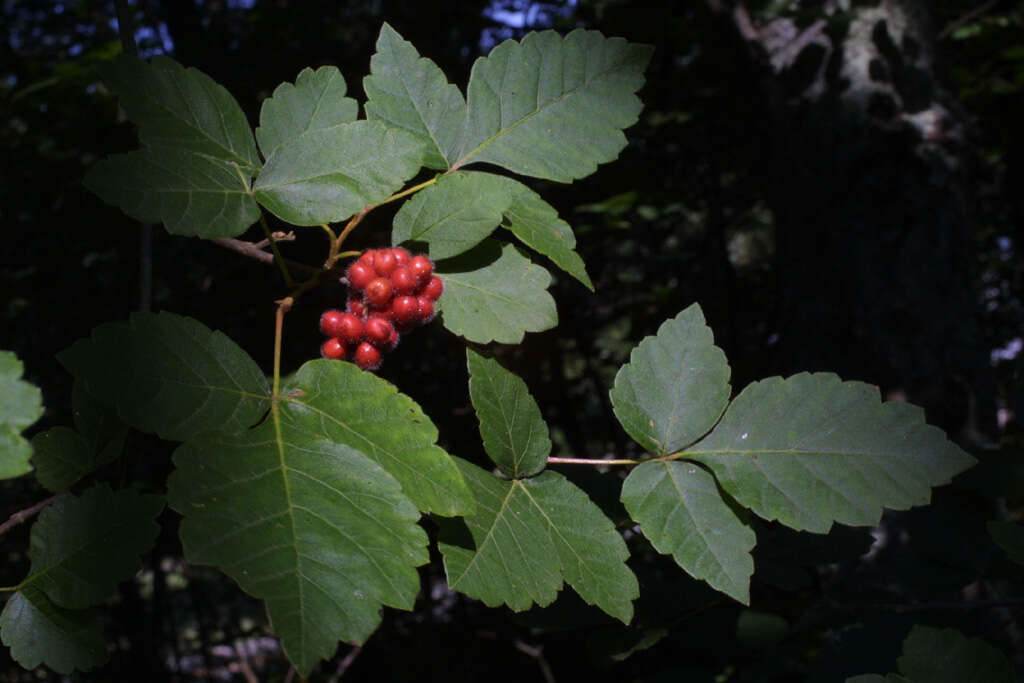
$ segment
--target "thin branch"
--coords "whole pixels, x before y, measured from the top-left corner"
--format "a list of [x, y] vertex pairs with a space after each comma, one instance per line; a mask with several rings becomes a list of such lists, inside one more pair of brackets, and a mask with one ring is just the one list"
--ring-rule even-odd
[[0, 535], [4, 534], [12, 528], [20, 524], [34, 516], [51, 504], [61, 495], [58, 493], [26, 509], [16, 512], [9, 517], [7, 521], [0, 525]]
[[997, 5], [999, 0], [990, 0], [969, 11], [960, 17], [946, 25], [938, 34], [937, 39], [942, 40], [948, 37], [960, 27], [981, 15], [987, 12]]
[[517, 649], [527, 655], [536, 660], [546, 683], [556, 683], [553, 673], [546, 659], [543, 655], [543, 646], [531, 646], [520, 640], [516, 640], [514, 644]]
[[[209, 241], [270, 266], [275, 265], [275, 258], [273, 254], [263, 251], [260, 247], [260, 243], [252, 243], [231, 238], [214, 238]], [[310, 276], [320, 272], [320, 269], [296, 262], [285, 260], [290, 269]]]
[[639, 465], [641, 461], [629, 459], [592, 459], [574, 458], [548, 457], [548, 464], [596, 465]]
[[243, 643], [236, 641], [234, 647], [235, 652], [238, 657], [238, 661], [239, 669], [247, 683], [259, 683], [259, 680], [250, 665], [248, 658], [248, 654]]
[[362, 651], [362, 647], [356, 644], [340, 662], [333, 676], [328, 679], [328, 683], [337, 683], [345, 673]]

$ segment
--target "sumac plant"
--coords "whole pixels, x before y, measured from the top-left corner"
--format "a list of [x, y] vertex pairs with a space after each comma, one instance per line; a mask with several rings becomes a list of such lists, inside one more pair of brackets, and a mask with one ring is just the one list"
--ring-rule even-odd
[[[165, 58], [120, 57], [101, 66], [101, 76], [139, 132], [140, 148], [96, 163], [85, 186], [132, 217], [198, 239], [234, 238], [261, 224], [286, 286], [277, 304], [274, 368], [262, 369], [235, 342], [192, 318], [166, 311], [102, 324], [58, 355], [74, 379], [73, 426], [54, 427], [27, 442], [19, 433], [40, 416], [39, 391], [21, 379], [21, 365], [10, 353], [0, 357], [4, 403], [1, 471], [6, 478], [31, 473], [56, 497], [33, 521], [28, 576], [7, 591], [0, 636], [19, 664], [65, 672], [102, 665], [109, 653], [92, 610], [135, 573], [159, 530], [156, 519], [165, 504], [181, 515], [180, 539], [187, 562], [215, 567], [264, 604], [272, 629], [299, 676], [307, 676], [343, 642], [363, 643], [375, 632], [384, 607], [410, 610], [420, 589], [417, 568], [430, 560], [422, 515], [440, 520], [439, 551], [450, 588], [490, 605], [520, 611], [554, 602], [566, 583], [587, 603], [628, 624], [640, 591], [620, 529], [634, 529], [688, 574], [739, 603], [749, 603], [755, 516], [798, 530], [826, 533], [833, 524], [876, 525], [884, 508], [904, 509], [929, 503], [932, 487], [946, 483], [974, 462], [912, 405], [881, 400], [877, 388], [824, 373], [768, 378], [733, 392], [728, 362], [694, 303], [637, 345], [610, 390], [615, 417], [645, 457], [599, 460], [552, 457], [548, 428], [525, 382], [487, 351], [490, 344], [515, 344], [558, 323], [550, 273], [538, 256], [592, 289], [570, 226], [521, 177], [571, 183], [617, 157], [642, 107], [638, 94], [652, 49], [592, 31], [542, 32], [502, 43], [474, 64], [465, 93], [391, 27], [383, 25], [364, 85], [363, 115], [336, 67], [306, 68], [264, 100], [255, 132], [230, 93], [201, 72]], [[363, 343], [334, 313], [323, 326], [339, 344], [285, 377], [280, 366], [282, 334], [307, 336], [313, 357], [324, 339], [318, 330], [286, 328], [287, 314], [308, 291], [350, 273], [362, 253], [345, 249], [346, 240], [374, 208], [400, 200], [387, 250], [402, 247], [433, 279], [438, 324], [466, 342], [469, 391], [490, 468], [480, 467], [437, 446], [438, 431], [416, 402], [344, 353], [344, 340]], [[129, 428], [178, 443], [164, 492], [90, 483], [88, 475], [119, 456]], [[301, 276], [281, 259], [263, 211], [295, 227], [297, 239], [330, 240], [322, 261]], [[612, 519], [559, 469], [591, 466], [616, 483], [629, 519]], [[367, 305], [393, 324], [425, 324], [434, 313], [401, 312], [359, 272], [357, 317], [369, 329]], [[412, 298], [428, 286], [401, 275], [387, 284]], [[371, 275], [386, 278], [407, 257], [393, 251]]]

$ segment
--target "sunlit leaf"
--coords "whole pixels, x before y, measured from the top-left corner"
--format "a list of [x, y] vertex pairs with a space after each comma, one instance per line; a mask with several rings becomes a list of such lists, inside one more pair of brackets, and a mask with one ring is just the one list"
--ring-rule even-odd
[[74, 669], [86, 670], [104, 663], [109, 657], [107, 646], [99, 624], [91, 612], [65, 609], [54, 605], [40, 589], [29, 587], [13, 594], [0, 614], [0, 640], [9, 647], [12, 658], [26, 669], [31, 670], [43, 664], [61, 674], [70, 674]]
[[707, 471], [695, 464], [672, 461], [643, 463], [632, 470], [622, 486], [622, 500], [633, 519], [640, 524], [642, 532], [660, 552], [672, 555], [676, 562], [692, 576], [705, 581], [714, 588], [745, 604], [749, 604], [749, 583], [755, 567], [750, 552], [756, 542], [755, 532], [740, 520], [718, 492], [714, 479]]
[[881, 403], [877, 388], [860, 382], [843, 382], [833, 374], [803, 374], [784, 379], [776, 377], [749, 384], [735, 399], [711, 434], [688, 450], [686, 456], [709, 466], [724, 489], [740, 503], [765, 519], [774, 520], [793, 528], [826, 533], [834, 521], [852, 525], [873, 525], [879, 522], [883, 507], [902, 510], [929, 502], [932, 487], [944, 484], [974, 463], [974, 459], [946, 438], [942, 431], [925, 423], [922, 409], [900, 402]]
[[369, 120], [378, 120], [414, 135], [423, 142], [426, 150], [424, 165], [430, 168], [447, 169], [456, 158], [465, 120], [466, 104], [462, 94], [456, 86], [449, 83], [440, 68], [431, 60], [421, 57], [413, 45], [405, 40], [386, 22], [381, 29], [370, 65], [371, 74], [364, 78], [363, 86], [367, 96], [366, 115]]
[[21, 436], [21, 432], [41, 417], [43, 413], [41, 392], [38, 388], [21, 379], [23, 371], [23, 365], [11, 351], [0, 351], [0, 480], [19, 476], [31, 470], [29, 459], [32, 453], [31, 445]]
[[544, 469], [551, 446], [548, 430], [539, 410], [524, 381], [500, 365], [496, 360], [485, 357], [467, 346], [467, 363], [470, 376], [469, 385], [471, 399], [480, 423], [480, 431], [487, 454], [507, 476], [515, 478], [530, 477]]
[[575, 30], [563, 38], [553, 31], [528, 34], [521, 42], [508, 40], [474, 63], [467, 92], [467, 126], [457, 166], [478, 162], [492, 163], [521, 174], [565, 182], [594, 173], [598, 164], [615, 159], [627, 142], [621, 130], [635, 123], [642, 106], [635, 93], [643, 83], [643, 73], [652, 53], [651, 47], [631, 44], [619, 38], [607, 38], [595, 31]]
[[269, 400], [269, 388], [265, 377], [253, 360], [232, 341], [220, 332], [212, 331], [196, 320], [166, 312], [157, 314], [135, 313], [127, 323], [108, 323], [95, 328], [90, 338], [80, 340], [57, 356], [60, 361], [90, 393], [108, 404], [116, 406], [119, 417], [134, 428], [172, 440], [183, 440], [204, 431], [217, 430], [239, 431], [254, 425], [266, 411]]
[[648, 451], [661, 455], [670, 454], [698, 439], [714, 425], [728, 403], [730, 370], [724, 354], [714, 343], [712, 331], [706, 324], [699, 305], [693, 304], [675, 317], [662, 324], [655, 336], [646, 338], [631, 352], [630, 361], [619, 370], [611, 394], [614, 412], [630, 436]]
[[436, 270], [446, 286], [440, 302], [443, 325], [453, 332], [477, 343], [501, 342], [514, 344], [521, 342], [525, 333], [547, 330], [558, 324], [555, 301], [547, 291], [552, 278], [545, 269], [529, 261], [514, 247], [488, 239], [472, 250], [452, 259], [438, 263]]
[[321, 130], [356, 120], [358, 116], [358, 102], [346, 96], [347, 86], [339, 70], [333, 66], [324, 66], [314, 70], [306, 67], [298, 75], [294, 84], [284, 82], [276, 88], [272, 96], [263, 102], [260, 115], [260, 125], [256, 130], [256, 137], [264, 157], [269, 157], [278, 146], [311, 131]]
[[625, 564], [629, 552], [612, 523], [584, 493], [558, 473], [547, 471], [534, 478], [511, 480], [500, 479], [473, 465], [460, 460], [459, 465], [477, 500], [477, 512], [464, 518], [470, 538], [460, 537], [453, 523], [446, 523], [439, 546], [444, 557], [449, 586], [492, 607], [503, 603], [518, 612], [534, 604], [545, 605], [555, 600], [564, 580], [587, 602], [626, 623], [633, 617], [632, 601], [640, 594], [636, 578]]

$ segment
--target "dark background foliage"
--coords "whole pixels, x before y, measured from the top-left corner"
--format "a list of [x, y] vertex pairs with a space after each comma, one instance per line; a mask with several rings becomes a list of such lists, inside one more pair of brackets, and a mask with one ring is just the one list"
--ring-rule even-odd
[[[612, 418], [607, 391], [634, 344], [688, 304], [698, 300], [733, 366], [733, 387], [773, 374], [822, 369], [878, 385], [886, 396], [909, 399], [983, 461], [922, 509], [889, 515], [875, 532], [840, 527], [823, 537], [760, 524], [751, 610], [744, 610], [689, 578], [626, 529], [642, 592], [633, 629], [621, 629], [567, 591], [553, 607], [517, 615], [448, 593], [439, 559], [423, 569], [423, 593], [414, 613], [386, 612], [382, 627], [352, 661], [347, 644], [312, 680], [329, 680], [344, 666], [345, 680], [539, 680], [836, 681], [857, 673], [894, 671], [900, 643], [913, 623], [953, 627], [996, 644], [1023, 670], [1020, 573], [987, 538], [986, 520], [1020, 518], [1024, 478], [1017, 421], [1024, 407], [1021, 377], [1024, 193], [1024, 3], [1007, 1], [873, 2], [572, 1], [568, 2], [246, 1], [140, 0], [128, 5], [141, 54], [166, 54], [209, 75], [232, 91], [255, 126], [261, 101], [305, 66], [338, 65], [357, 99], [378, 30], [385, 19], [462, 86], [476, 57], [501, 40], [533, 29], [586, 27], [657, 46], [641, 95], [646, 107], [620, 159], [574, 185], [533, 184], [573, 227], [597, 292], [555, 273], [560, 326], [499, 353], [526, 380], [551, 425], [557, 455], [629, 457], [634, 447]], [[69, 423], [71, 380], [53, 356], [102, 322], [119, 320], [143, 306], [186, 314], [224, 332], [270, 369], [274, 300], [285, 292], [276, 271], [214, 245], [153, 230], [147, 247], [140, 226], [85, 191], [80, 178], [99, 157], [135, 147], [135, 134], [90, 68], [121, 50], [113, 2], [22, 0], [3, 4], [0, 50], [0, 217], [4, 230], [0, 348], [14, 350], [44, 394], [47, 415], [34, 429]], [[284, 680], [288, 667], [271, 639], [261, 606], [213, 570], [183, 564], [174, 513], [164, 512], [162, 533], [137, 582], [124, 585], [103, 616], [114, 651], [108, 667], [81, 680]], [[423, 405], [451, 453], [481, 462], [461, 343], [437, 325], [412, 337], [388, 358], [381, 374]], [[318, 314], [344, 297], [340, 284], [307, 295], [286, 319], [285, 372], [318, 355]], [[98, 477], [162, 491], [173, 445], [133, 434], [123, 459]], [[626, 521], [617, 500], [618, 475], [568, 471], [616, 519]], [[16, 583], [27, 569], [28, 524], [4, 537], [3, 585]], [[2, 483], [3, 517], [44, 497], [26, 478]], [[390, 234], [389, 214], [379, 210], [353, 236], [355, 248], [382, 245]], [[284, 254], [312, 265], [323, 259], [320, 234], [301, 232]], [[0, 680], [39, 680], [6, 660]]]

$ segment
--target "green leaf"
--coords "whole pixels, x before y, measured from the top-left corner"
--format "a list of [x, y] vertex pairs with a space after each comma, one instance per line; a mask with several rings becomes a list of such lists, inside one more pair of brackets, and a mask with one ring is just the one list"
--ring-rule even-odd
[[37, 387], [22, 380], [23, 366], [14, 353], [7, 351], [0, 351], [0, 479], [16, 477], [29, 472], [31, 468], [29, 461], [32, 451], [30, 444], [21, 436], [21, 432], [41, 417], [43, 413], [41, 393]]
[[989, 533], [993, 539], [1006, 553], [1011, 560], [1018, 564], [1024, 565], [1024, 527], [1010, 522], [990, 521], [986, 525]]
[[532, 249], [545, 256], [592, 291], [594, 287], [586, 271], [584, 261], [574, 249], [576, 241], [570, 226], [558, 217], [557, 211], [534, 191], [517, 181], [506, 178], [506, 182], [510, 187], [512, 202], [505, 212], [504, 227], [511, 231], [519, 240]]
[[417, 173], [422, 163], [423, 143], [410, 134], [375, 121], [356, 121], [324, 129], [314, 130], [281, 144], [268, 159], [254, 186], [254, 195], [261, 204], [281, 219], [297, 225], [313, 225], [344, 220], [365, 207], [382, 201], [401, 188], [402, 184]]
[[1012, 666], [1003, 653], [983, 640], [965, 637], [955, 629], [941, 629], [915, 625], [903, 645], [903, 655], [896, 661], [900, 672], [912, 681], [923, 683], [1014, 683], [1015, 679]]
[[423, 142], [426, 149], [424, 165], [436, 169], [448, 169], [456, 158], [465, 120], [466, 106], [463, 96], [458, 87], [449, 83], [440, 68], [430, 59], [422, 58], [412, 44], [406, 41], [386, 22], [381, 29], [370, 65], [371, 74], [364, 78], [363, 86], [368, 98], [365, 107], [367, 119], [381, 121], [389, 126], [407, 131]]
[[895, 674], [889, 674], [884, 676], [879, 674], [863, 674], [853, 677], [847, 678], [844, 683], [912, 683], [907, 679]]
[[629, 363], [620, 368], [610, 394], [615, 414], [629, 435], [648, 451], [660, 455], [670, 454], [693, 442], [709, 431], [722, 414], [728, 402], [730, 369], [723, 352], [714, 343], [712, 331], [706, 324], [699, 305], [694, 304], [660, 326], [656, 336], [646, 338], [632, 351]]
[[544, 268], [532, 263], [511, 245], [503, 245], [489, 238], [472, 250], [452, 259], [437, 264], [436, 270], [445, 284], [445, 291], [439, 302], [445, 327], [471, 341], [483, 344], [493, 341], [514, 344], [521, 342], [526, 332], [537, 332], [553, 328], [558, 322], [554, 298], [546, 291], [551, 282], [551, 276]]
[[263, 102], [260, 115], [260, 126], [256, 130], [256, 137], [264, 157], [268, 159], [277, 147], [311, 131], [323, 130], [338, 125], [355, 121], [358, 116], [358, 102], [346, 96], [347, 86], [339, 70], [333, 66], [322, 66], [315, 71], [307, 67], [298, 74], [295, 84], [283, 83], [276, 88], [272, 96]]
[[114, 592], [118, 583], [133, 576], [140, 568], [139, 556], [149, 549], [160, 530], [154, 519], [163, 508], [163, 499], [153, 495], [142, 495], [131, 489], [113, 491], [105, 483], [87, 490], [79, 497], [69, 494], [62, 495], [50, 506], [42, 511], [32, 528], [29, 554], [32, 561], [29, 575], [19, 585], [19, 591], [31, 586], [42, 590], [58, 606], [70, 609], [80, 609], [101, 603]]
[[502, 213], [511, 203], [512, 199], [505, 179], [491, 174], [470, 172], [460, 172], [442, 175], [436, 183], [422, 190], [403, 205], [394, 218], [391, 243], [398, 245], [409, 240], [428, 243], [430, 257], [434, 259], [445, 259], [462, 253], [477, 245], [494, 231], [502, 220]]
[[596, 31], [575, 30], [563, 38], [553, 31], [531, 33], [520, 42], [508, 40], [474, 63], [469, 81], [466, 130], [457, 167], [476, 162], [492, 163], [517, 173], [564, 182], [589, 175], [595, 171], [598, 163], [614, 160], [627, 143], [621, 130], [635, 123], [643, 105], [634, 93], [643, 85], [643, 74], [653, 48], [630, 44], [619, 38], [606, 38]]
[[507, 476], [515, 478], [531, 477], [544, 469], [551, 446], [548, 430], [539, 410], [524, 381], [500, 365], [497, 360], [485, 357], [467, 346], [467, 363], [470, 376], [469, 385], [471, 399], [480, 423], [480, 431], [487, 454]]
[[238, 236], [259, 219], [259, 208], [250, 193], [247, 180], [231, 162], [175, 148], [148, 148], [142, 150], [111, 156], [93, 166], [84, 179], [85, 186], [106, 202], [119, 207], [128, 215], [142, 222], [163, 223], [171, 234], [206, 238]]
[[229, 92], [200, 71], [193, 68], [184, 68], [172, 59], [161, 56], [154, 57], [149, 63], [127, 55], [123, 55], [98, 67], [101, 76], [106, 84], [119, 95], [120, 104], [130, 118], [138, 127], [142, 146], [168, 148], [235, 164], [248, 176], [256, 175], [260, 164], [252, 133], [243, 111]]
[[36, 479], [47, 489], [54, 492], [63, 490], [118, 456], [124, 440], [125, 430], [122, 431], [120, 439], [109, 447], [95, 451], [80, 434], [71, 428], [59, 426], [36, 435], [32, 440], [33, 455], [31, 460], [36, 472]]
[[108, 323], [95, 328], [90, 338], [79, 341], [58, 355], [60, 361], [96, 398], [116, 407], [119, 417], [132, 427], [171, 440], [184, 440], [204, 431], [215, 430], [239, 431], [249, 428], [261, 418], [269, 404], [269, 389], [265, 376], [246, 353], [222, 333], [210, 330], [198, 321], [166, 312], [133, 314], [128, 323]]
[[710, 467], [723, 488], [742, 504], [767, 520], [777, 520], [790, 528], [826, 533], [834, 521], [852, 525], [874, 525], [879, 521], [883, 508], [904, 509], [930, 501], [930, 487], [949, 482], [954, 477], [976, 461], [947, 439], [939, 429], [926, 424], [921, 408], [900, 402], [881, 403], [877, 388], [858, 382], [843, 382], [833, 374], [801, 374], [785, 379], [775, 377], [750, 384], [735, 399], [711, 434], [683, 454]]
[[117, 417], [116, 412], [111, 406], [107, 405], [88, 392], [82, 382], [75, 381], [72, 388], [72, 417], [75, 428], [84, 439], [89, 449], [98, 455], [99, 462], [104, 463], [111, 461], [121, 454], [128, 427]]
[[477, 511], [463, 519], [472, 539], [457, 538], [450, 523], [443, 533], [439, 547], [443, 555], [449, 584], [453, 589], [482, 600], [489, 606], [505, 604], [516, 611], [523, 611], [535, 603], [542, 606], [553, 602], [565, 579], [585, 601], [626, 623], [632, 619], [632, 602], [639, 594], [637, 579], [625, 564], [629, 552], [612, 523], [584, 493], [558, 473], [547, 471], [534, 478], [507, 481], [500, 479], [467, 462], [458, 462], [477, 502]]
[[289, 399], [283, 404], [282, 412], [303, 419], [317, 435], [359, 451], [381, 466], [402, 485], [403, 493], [421, 510], [447, 516], [469, 513], [474, 507], [473, 499], [453, 459], [436, 444], [438, 430], [417, 404], [386, 381], [351, 364], [328, 360], [314, 360], [303, 365], [282, 391]]
[[69, 674], [75, 669], [86, 670], [104, 663], [110, 656], [99, 624], [90, 612], [64, 609], [53, 604], [40, 589], [29, 587], [12, 595], [0, 615], [0, 640], [10, 648], [12, 657], [24, 668], [30, 670], [44, 664], [60, 674]]
[[632, 518], [640, 524], [642, 532], [659, 552], [672, 555], [677, 564], [693, 576], [745, 604], [749, 604], [749, 581], [755, 567], [750, 551], [756, 545], [756, 536], [752, 529], [741, 521], [720, 495], [713, 477], [705, 470], [694, 463], [672, 462], [647, 462], [633, 469], [623, 484], [621, 498]]
[[379, 624], [382, 604], [411, 610], [419, 586], [416, 567], [428, 561], [426, 533], [419, 527], [417, 509], [402, 493], [398, 482], [368, 457], [347, 445], [323, 438], [322, 422], [328, 417], [313, 409], [293, 403], [256, 428], [235, 435], [209, 434], [184, 443], [174, 454], [175, 470], [168, 482], [170, 504], [184, 516], [180, 534], [188, 561], [219, 567], [249, 593], [265, 601], [271, 624], [286, 654], [302, 677], [307, 676], [318, 660], [332, 657], [339, 639], [362, 644]]

